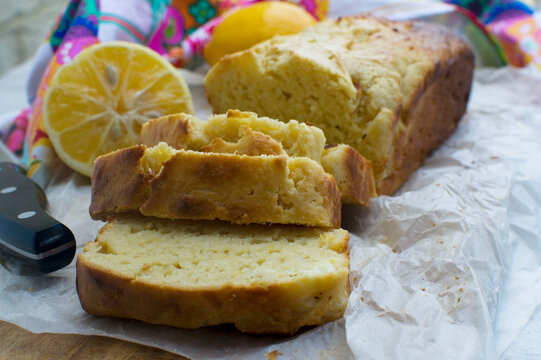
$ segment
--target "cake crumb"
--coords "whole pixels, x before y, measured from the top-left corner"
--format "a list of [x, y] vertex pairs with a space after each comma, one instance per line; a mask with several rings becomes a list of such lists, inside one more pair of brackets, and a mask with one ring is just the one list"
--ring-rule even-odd
[[278, 360], [278, 356], [283, 355], [282, 353], [277, 350], [275, 350], [266, 354], [267, 360]]

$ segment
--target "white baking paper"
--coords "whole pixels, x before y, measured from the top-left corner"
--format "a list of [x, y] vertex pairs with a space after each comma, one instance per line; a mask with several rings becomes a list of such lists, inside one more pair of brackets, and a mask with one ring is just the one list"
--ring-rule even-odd
[[[265, 359], [269, 353], [279, 359], [535, 359], [538, 355], [541, 314], [532, 317], [541, 302], [541, 135], [541, 75], [534, 68], [520, 69], [503, 68], [498, 70], [478, 69], [468, 111], [454, 135], [424, 163], [395, 196], [374, 198], [369, 209], [349, 206], [344, 213], [344, 227], [350, 230], [351, 276], [352, 291], [344, 319], [305, 331], [293, 337], [252, 336], [239, 333], [228, 327], [188, 330], [149, 325], [136, 321], [92, 317], [83, 311], [76, 296], [74, 264], [49, 275], [34, 274], [3, 254], [0, 258], [0, 319], [19, 325], [31, 331], [104, 335], [161, 348], [194, 359]], [[93, 240], [102, 223], [91, 220], [88, 214], [90, 195], [88, 180], [59, 164], [56, 175], [47, 191], [51, 214], [71, 228], [77, 239], [79, 253], [85, 242]], [[188, 74], [199, 117], [209, 112], [199, 74]]]

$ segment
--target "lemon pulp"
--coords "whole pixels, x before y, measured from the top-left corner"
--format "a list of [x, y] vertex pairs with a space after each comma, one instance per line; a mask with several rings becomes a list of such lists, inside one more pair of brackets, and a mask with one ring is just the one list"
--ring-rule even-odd
[[55, 75], [44, 98], [43, 111], [44, 125], [59, 157], [70, 167], [87, 176], [91, 176], [94, 159], [100, 155], [122, 148], [136, 144], [142, 124], [151, 118], [179, 112], [193, 113], [193, 105], [189, 90], [184, 80], [176, 69], [157, 53], [143, 46], [133, 43], [116, 41], [94, 45], [84, 50], [70, 63], [63, 66]]

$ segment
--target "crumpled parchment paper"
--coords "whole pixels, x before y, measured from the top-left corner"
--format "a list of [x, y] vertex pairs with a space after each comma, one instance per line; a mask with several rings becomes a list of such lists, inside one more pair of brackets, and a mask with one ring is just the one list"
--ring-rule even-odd
[[[93, 317], [82, 311], [76, 293], [74, 264], [52, 274], [40, 275], [33, 273], [5, 255], [0, 255], [0, 319], [19, 325], [31, 331], [104, 335], [157, 347], [195, 359], [246, 359], [263, 358], [271, 352], [279, 359], [457, 359], [534, 358], [539, 350], [538, 338], [532, 335], [540, 326], [541, 316], [532, 317], [541, 302], [541, 139], [541, 75], [534, 68], [518, 69], [505, 68], [496, 70], [478, 69], [468, 111], [454, 135], [437, 150], [394, 196], [374, 198], [369, 209], [352, 206], [345, 208], [343, 226], [350, 230], [351, 276], [352, 291], [344, 319], [308, 330], [292, 337], [247, 336], [227, 327], [187, 330], [145, 324], [137, 321]], [[51, 214], [71, 228], [77, 239], [79, 253], [86, 241], [92, 241], [103, 223], [90, 220], [88, 213], [90, 198], [89, 181], [59, 164], [58, 171], [47, 190]], [[189, 74], [188, 79], [196, 101], [197, 115], [204, 117], [209, 113], [200, 74]]]

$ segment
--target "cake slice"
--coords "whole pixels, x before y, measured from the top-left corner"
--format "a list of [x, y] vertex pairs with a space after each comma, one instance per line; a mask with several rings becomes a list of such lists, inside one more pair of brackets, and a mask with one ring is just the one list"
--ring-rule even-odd
[[276, 120], [258, 116], [254, 113], [235, 110], [228, 110], [226, 114], [210, 116], [207, 122], [185, 114], [175, 114], [153, 119], [143, 125], [140, 135], [140, 142], [148, 146], [154, 146], [163, 141], [178, 149], [187, 149], [208, 152], [254, 155], [275, 155], [286, 154], [291, 157], [308, 157], [321, 163], [325, 171], [334, 176], [342, 196], [342, 202], [360, 204], [368, 206], [370, 198], [376, 196], [374, 179], [371, 162], [358, 153], [353, 147], [341, 145], [337, 146], [329, 145], [334, 150], [330, 151], [325, 149], [325, 136], [319, 128], [292, 120], [286, 123]]
[[259, 117], [254, 113], [235, 110], [228, 110], [226, 114], [214, 115], [210, 116], [206, 122], [193, 116], [181, 113], [153, 119], [143, 124], [140, 135], [140, 142], [148, 146], [154, 146], [161, 142], [165, 142], [174, 147], [195, 150], [199, 150], [201, 146], [209, 144], [213, 138], [218, 138], [226, 142], [238, 142], [246, 128], [264, 135], [281, 144], [285, 152], [290, 156], [308, 157], [319, 162], [325, 146], [325, 136], [319, 128], [291, 120], [286, 123], [264, 117]]
[[96, 160], [92, 177], [92, 194], [90, 213], [93, 219], [105, 219], [113, 214], [129, 212], [169, 219], [218, 219], [240, 224], [255, 223], [297, 224], [311, 226], [340, 227], [341, 205], [340, 194], [335, 179], [324, 171], [319, 163], [306, 157], [289, 157], [285, 155], [265, 155], [253, 156], [223, 153], [210, 153], [187, 150], [176, 150], [164, 143], [151, 148], [141, 144], [101, 156]]
[[348, 145], [342, 144], [338, 145], [331, 145], [325, 148], [322, 155], [321, 163], [326, 172], [334, 175], [341, 193], [341, 198], [343, 203], [358, 204], [368, 206], [371, 198], [376, 196], [376, 187], [371, 165], [370, 161], [359, 154], [355, 149]]
[[302, 326], [318, 325], [340, 318], [346, 307], [349, 290], [348, 276], [349, 260], [347, 245], [349, 238], [347, 231], [340, 229], [327, 229], [292, 226], [234, 225], [222, 222], [167, 220], [136, 217], [109, 221], [100, 231], [96, 241], [87, 243], [77, 262], [77, 292], [84, 310], [93, 315], [136, 319], [155, 324], [162, 324], [191, 329], [205, 326], [230, 323], [243, 332], [281, 334], [293, 334]]
[[219, 137], [227, 141], [237, 141], [241, 133], [240, 131], [244, 126], [269, 136], [279, 142], [289, 156], [295, 156], [308, 157], [316, 161], [320, 161], [322, 153], [326, 143], [326, 139], [322, 130], [317, 127], [294, 120], [290, 120], [283, 122], [266, 117], [260, 117], [256, 114], [251, 112], [244, 112], [237, 110], [229, 110], [224, 114], [213, 115], [208, 118], [207, 125], [205, 132], [209, 138]]

